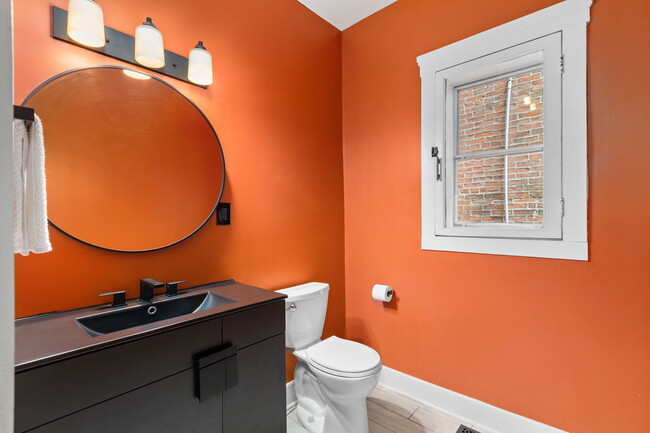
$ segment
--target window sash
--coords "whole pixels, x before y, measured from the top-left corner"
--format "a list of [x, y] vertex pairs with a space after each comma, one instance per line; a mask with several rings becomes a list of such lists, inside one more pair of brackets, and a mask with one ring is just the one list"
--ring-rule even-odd
[[[436, 182], [436, 236], [562, 239], [561, 148], [561, 38], [559, 32], [519, 45], [443, 70], [436, 74], [436, 94], [445, 96], [436, 98], [436, 117], [439, 121], [437, 137], [442, 160], [442, 182]], [[501, 223], [456, 224], [456, 164], [459, 159], [467, 159], [469, 154], [474, 158], [483, 158], [493, 151], [505, 155], [532, 151], [522, 147], [457, 155], [457, 89], [483, 82], [495, 81], [496, 77], [511, 76], [525, 69], [540, 68], [540, 63], [544, 71], [544, 145], [537, 151], [544, 151], [544, 225], [509, 224]]]

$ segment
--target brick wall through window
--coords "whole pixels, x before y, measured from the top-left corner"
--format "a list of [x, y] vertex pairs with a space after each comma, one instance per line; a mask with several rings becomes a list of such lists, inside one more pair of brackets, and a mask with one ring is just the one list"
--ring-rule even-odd
[[[515, 154], [494, 156], [481, 156], [481, 152], [511, 149], [521, 149], [530, 146], [544, 146], [543, 109], [543, 70], [535, 70], [460, 89], [457, 93], [458, 108], [457, 119], [457, 156], [472, 154], [468, 159], [456, 159], [456, 224], [493, 223], [542, 224], [544, 215], [544, 160], [543, 151], [538, 148]], [[509, 127], [506, 135], [506, 123], [508, 93], [510, 97]]]

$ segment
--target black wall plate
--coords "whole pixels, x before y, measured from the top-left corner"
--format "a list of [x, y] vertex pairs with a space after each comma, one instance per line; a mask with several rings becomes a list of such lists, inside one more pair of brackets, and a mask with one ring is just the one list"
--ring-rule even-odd
[[217, 225], [230, 225], [230, 203], [219, 203], [216, 210], [217, 220]]

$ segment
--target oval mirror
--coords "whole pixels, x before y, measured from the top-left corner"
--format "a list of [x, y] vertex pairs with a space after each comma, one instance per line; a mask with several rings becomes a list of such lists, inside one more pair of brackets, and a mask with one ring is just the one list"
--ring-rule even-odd
[[50, 223], [65, 234], [89, 245], [113, 251], [142, 252], [168, 247], [185, 239], [200, 229], [214, 212], [222, 193], [225, 180], [225, 166], [220, 142], [211, 124], [199, 108], [169, 84], [150, 75], [120, 67], [93, 67], [66, 72], [50, 79], [29, 95], [24, 104], [33, 108], [42, 121], [45, 141], [48, 212]]

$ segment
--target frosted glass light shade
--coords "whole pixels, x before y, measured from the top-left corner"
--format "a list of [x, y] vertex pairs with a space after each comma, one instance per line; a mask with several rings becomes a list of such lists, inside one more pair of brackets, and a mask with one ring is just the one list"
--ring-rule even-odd
[[162, 33], [157, 29], [151, 20], [151, 18], [147, 18], [146, 22], [136, 27], [135, 36], [135, 60], [144, 66], [151, 68], [162, 68], [165, 64], [165, 57]]
[[91, 47], [103, 47], [106, 42], [104, 26], [103, 12], [101, 6], [92, 0], [69, 0], [68, 9], [67, 35], [73, 40], [83, 45]]
[[213, 83], [212, 60], [211, 54], [206, 50], [201, 41], [199, 43], [195, 48], [191, 50], [189, 56], [188, 75], [188, 79], [195, 84], [206, 86]]

